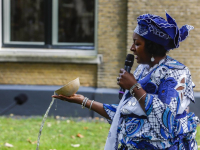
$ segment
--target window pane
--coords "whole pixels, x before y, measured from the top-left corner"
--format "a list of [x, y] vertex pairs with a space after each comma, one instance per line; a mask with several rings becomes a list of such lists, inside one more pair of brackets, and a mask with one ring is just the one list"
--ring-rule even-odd
[[18, 41], [37, 42], [44, 42], [44, 0], [11, 0], [10, 8], [11, 12], [11, 16], [10, 21], [11, 21], [10, 25], [11, 35], [10, 40], [13, 41]]
[[59, 9], [58, 28], [58, 42], [71, 42], [90, 43], [94, 43], [94, 27], [95, 0], [59, 0]]

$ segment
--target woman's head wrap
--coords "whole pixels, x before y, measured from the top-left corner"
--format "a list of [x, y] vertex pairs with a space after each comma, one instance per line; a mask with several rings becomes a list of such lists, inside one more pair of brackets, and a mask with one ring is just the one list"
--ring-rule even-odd
[[183, 26], [179, 29], [174, 19], [167, 13], [166, 14], [167, 21], [163, 18], [162, 17], [150, 14], [146, 14], [142, 15], [137, 18], [138, 24], [134, 31], [134, 32], [143, 37], [158, 44], [162, 45], [165, 49], [169, 51], [171, 49], [180, 47], [179, 46], [179, 42], [185, 40], [188, 35], [190, 30], [194, 29], [194, 27], [189, 25], [185, 25]]

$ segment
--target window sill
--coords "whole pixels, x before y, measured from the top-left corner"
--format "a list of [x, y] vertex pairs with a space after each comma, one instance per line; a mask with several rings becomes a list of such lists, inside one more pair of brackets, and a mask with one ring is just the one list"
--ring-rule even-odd
[[55, 49], [51, 50], [47, 49], [34, 49], [28, 48], [30, 49], [12, 48], [1, 48], [0, 51], [0, 62], [38, 62], [57, 63], [76, 63], [95, 64], [101, 64], [102, 62], [102, 56], [101, 54], [97, 54], [95, 50], [67, 50]]

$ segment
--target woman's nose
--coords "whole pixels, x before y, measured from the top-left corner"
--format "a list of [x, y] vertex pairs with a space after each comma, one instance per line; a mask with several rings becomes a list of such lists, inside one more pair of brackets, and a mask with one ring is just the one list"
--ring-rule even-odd
[[134, 51], [135, 49], [135, 48], [134, 44], [133, 44], [130, 49], [130, 51]]

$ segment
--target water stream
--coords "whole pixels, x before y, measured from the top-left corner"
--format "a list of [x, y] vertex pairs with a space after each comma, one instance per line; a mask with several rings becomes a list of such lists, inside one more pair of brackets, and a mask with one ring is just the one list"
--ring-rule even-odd
[[[52, 98], [52, 100], [43, 118], [39, 132], [38, 137], [37, 143], [37, 147], [36, 150], [39, 150], [40, 138], [44, 124], [49, 112], [50, 108], [51, 108], [53, 103], [54, 103], [55, 98]], [[54, 93], [54, 95], [55, 95], [55, 94]]]

